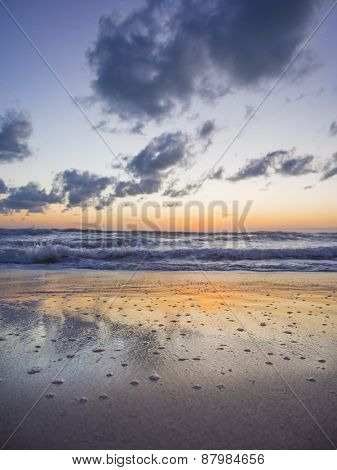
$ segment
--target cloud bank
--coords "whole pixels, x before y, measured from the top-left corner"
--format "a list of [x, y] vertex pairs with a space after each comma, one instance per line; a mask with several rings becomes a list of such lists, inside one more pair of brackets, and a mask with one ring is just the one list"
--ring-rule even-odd
[[95, 98], [102, 102], [107, 112], [116, 114], [125, 119], [131, 118], [147, 120], [159, 120], [171, 114], [174, 110], [187, 108], [193, 96], [211, 98], [222, 96], [232, 86], [239, 87], [256, 85], [262, 80], [277, 76], [289, 61], [297, 47], [303, 40], [311, 24], [317, 0], [210, 0], [206, 2], [201, 0], [148, 0], [145, 6], [120, 19], [114, 16], [101, 16], [97, 40], [86, 54], [94, 75], [92, 86]]
[[84, 207], [91, 203], [96, 202], [101, 205], [104, 201], [103, 192], [116, 181], [114, 177], [101, 176], [85, 171], [82, 172], [75, 169], [70, 169], [57, 174], [54, 180], [54, 191], [58, 194], [61, 199], [65, 199], [66, 201], [67, 208], [78, 207]]
[[41, 189], [37, 183], [31, 182], [26, 185], [20, 187], [7, 189], [8, 196], [4, 199], [0, 199], [0, 213], [9, 214], [23, 210], [33, 213], [41, 213], [51, 204], [62, 203], [62, 198], [52, 191], [47, 193], [45, 189]]
[[189, 137], [184, 133], [179, 131], [170, 133], [164, 133], [154, 138], [137, 154], [128, 158], [127, 170], [135, 179], [124, 181], [120, 180], [113, 176], [102, 176], [92, 173], [75, 169], [69, 169], [58, 173], [53, 180], [52, 189], [49, 193], [42, 189], [35, 183], [29, 183], [25, 186], [8, 189], [4, 182], [0, 179], [0, 194], [6, 194], [6, 197], [0, 200], [0, 212], [7, 213], [23, 210], [30, 212], [43, 212], [46, 207], [51, 204], [65, 204], [66, 209], [81, 207], [94, 206], [98, 209], [108, 206], [117, 198], [157, 193], [161, 188], [163, 183], [174, 168], [186, 166], [192, 156], [189, 146]]

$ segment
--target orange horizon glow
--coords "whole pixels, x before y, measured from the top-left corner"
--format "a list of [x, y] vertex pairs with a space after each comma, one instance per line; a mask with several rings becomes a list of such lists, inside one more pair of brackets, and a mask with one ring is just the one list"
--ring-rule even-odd
[[178, 212], [171, 219], [168, 210], [163, 209], [163, 213], [158, 217], [148, 215], [148, 219], [144, 222], [139, 218], [125, 215], [121, 224], [114, 215], [107, 225], [105, 217], [97, 211], [91, 211], [86, 223], [84, 223], [80, 211], [71, 211], [65, 212], [57, 211], [27, 215], [23, 212], [10, 215], [0, 215], [0, 228], [32, 228], [80, 229], [137, 230], [188, 231], [195, 232], [210, 231], [239, 231], [243, 229], [248, 231], [265, 230], [328, 230], [326, 231], [337, 230], [337, 214], [331, 211], [316, 211], [309, 214], [295, 211], [291, 213], [266, 211], [257, 213], [253, 211], [248, 215], [243, 226], [234, 226], [231, 214], [224, 217], [220, 214], [215, 213], [210, 223], [207, 216], [201, 218], [191, 212], [191, 217], [186, 217]]

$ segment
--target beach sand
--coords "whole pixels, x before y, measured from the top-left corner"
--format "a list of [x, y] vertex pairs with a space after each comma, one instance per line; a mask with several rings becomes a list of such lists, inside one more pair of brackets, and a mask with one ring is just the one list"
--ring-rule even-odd
[[337, 445], [337, 273], [271, 273], [117, 272], [78, 270], [31, 270], [7, 269], [0, 272], [0, 445], [7, 449], [330, 449]]

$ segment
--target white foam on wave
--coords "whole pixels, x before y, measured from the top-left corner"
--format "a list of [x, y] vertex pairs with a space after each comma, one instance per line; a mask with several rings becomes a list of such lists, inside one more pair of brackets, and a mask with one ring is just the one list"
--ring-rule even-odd
[[337, 246], [328, 246], [324, 247], [284, 249], [274, 248], [263, 249], [257, 248], [236, 249], [234, 248], [218, 248], [164, 249], [120, 248], [75, 248], [64, 245], [45, 244], [47, 245], [37, 245], [24, 248], [10, 248], [0, 250], [0, 262], [5, 263], [51, 263], [61, 261], [67, 259], [77, 259], [110, 260], [124, 258], [134, 259], [135, 260], [144, 257], [161, 260], [170, 259], [194, 259], [211, 261], [230, 260], [272, 260], [283, 259], [306, 260], [330, 260], [337, 259]]
[[[58, 231], [42, 231], [38, 243], [36, 237], [30, 237], [34, 229], [24, 231], [16, 230], [5, 231], [0, 229], [0, 265], [45, 265], [80, 268], [99, 269], [133, 269], [141, 260], [144, 269], [155, 270], [193, 270], [197, 269], [218, 270], [246, 269], [251, 270], [323, 270], [337, 271], [337, 243], [336, 234], [326, 233], [310, 234], [279, 232], [256, 232], [249, 234], [247, 241], [229, 244], [225, 234], [185, 234], [133, 233], [109, 232], [107, 244], [102, 234], [94, 238], [79, 236], [78, 232]], [[243, 234], [238, 236], [245, 238]]]

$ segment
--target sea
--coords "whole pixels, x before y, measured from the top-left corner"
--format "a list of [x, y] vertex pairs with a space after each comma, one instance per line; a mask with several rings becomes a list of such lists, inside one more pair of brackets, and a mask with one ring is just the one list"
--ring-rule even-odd
[[17, 267], [49, 268], [110, 270], [211, 271], [307, 271], [311, 272], [324, 271], [337, 272], [337, 233], [331, 232], [306, 233], [302, 232], [264, 231], [236, 233], [230, 232], [202, 233], [122, 231], [68, 230], [44, 229], [30, 228], [32, 229], [0, 229], [0, 268]]

